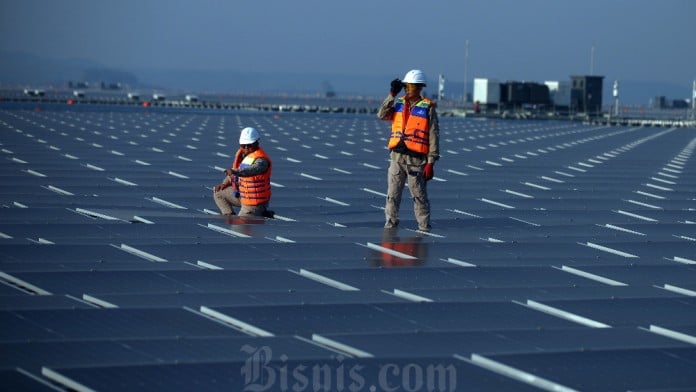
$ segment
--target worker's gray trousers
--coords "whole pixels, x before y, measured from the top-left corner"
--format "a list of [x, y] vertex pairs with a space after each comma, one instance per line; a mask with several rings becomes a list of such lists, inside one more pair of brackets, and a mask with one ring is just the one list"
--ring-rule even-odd
[[423, 165], [410, 165], [391, 159], [388, 171], [388, 187], [385, 210], [386, 221], [385, 228], [396, 227], [399, 223], [399, 211], [403, 190], [408, 178], [408, 185], [414, 204], [414, 214], [417, 221], [419, 230], [430, 230], [430, 205], [427, 193], [427, 184], [423, 174]]
[[230, 215], [234, 214], [232, 207], [240, 207], [239, 216], [264, 216], [264, 213], [267, 209], [269, 203], [266, 203], [254, 206], [242, 205], [240, 198], [235, 195], [234, 189], [230, 187], [214, 193], [214, 200], [223, 215]]

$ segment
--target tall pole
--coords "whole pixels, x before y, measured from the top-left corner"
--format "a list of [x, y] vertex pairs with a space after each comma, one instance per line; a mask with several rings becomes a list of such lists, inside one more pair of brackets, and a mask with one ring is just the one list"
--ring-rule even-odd
[[594, 75], [594, 57], [595, 47], [593, 46], [591, 47], [590, 60], [590, 74], [591, 76]]
[[440, 101], [444, 100], [445, 96], [445, 79], [444, 75], [440, 74], [439, 73], [438, 82], [438, 100]]
[[695, 119], [696, 119], [696, 80], [693, 81], [692, 90], [692, 118]]
[[469, 40], [465, 40], [465, 54], [464, 75], [464, 93], [463, 102], [465, 109], [467, 104], [468, 99], [467, 94], [468, 88], [467, 90], [468, 68], [468, 58], [469, 44]]
[[615, 99], [615, 105], [614, 103], [615, 109], [615, 116], [618, 117], [619, 115], [619, 84], [618, 80], [614, 80], [613, 91], [613, 95]]

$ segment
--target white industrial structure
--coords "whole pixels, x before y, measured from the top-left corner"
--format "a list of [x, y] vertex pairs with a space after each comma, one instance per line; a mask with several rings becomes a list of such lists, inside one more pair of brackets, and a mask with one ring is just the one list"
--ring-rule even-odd
[[474, 101], [484, 105], [499, 104], [501, 99], [500, 94], [500, 83], [497, 79], [475, 78], [474, 81], [474, 92], [473, 99]]
[[439, 73], [438, 84], [438, 100], [444, 100], [445, 96], [445, 79], [444, 75], [440, 74]]

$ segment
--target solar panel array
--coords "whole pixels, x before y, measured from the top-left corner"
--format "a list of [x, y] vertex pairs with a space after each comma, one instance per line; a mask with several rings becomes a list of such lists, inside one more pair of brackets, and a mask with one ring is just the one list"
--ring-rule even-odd
[[[689, 128], [606, 127], [570, 122], [441, 118], [441, 158], [428, 185], [432, 208], [433, 231], [418, 232], [409, 197], [401, 206], [402, 225], [396, 230], [383, 230], [386, 185], [388, 124], [370, 115], [92, 107], [5, 105], [0, 107], [1, 204], [0, 237], [0, 382], [5, 390], [398, 390], [681, 390], [696, 388], [696, 130]], [[211, 193], [235, 153], [240, 128], [256, 126], [273, 161], [273, 219], [226, 219], [218, 214]]]

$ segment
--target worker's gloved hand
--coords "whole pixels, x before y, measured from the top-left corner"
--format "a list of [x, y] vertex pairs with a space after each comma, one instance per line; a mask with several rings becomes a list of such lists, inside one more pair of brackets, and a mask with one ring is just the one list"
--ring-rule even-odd
[[234, 174], [234, 169], [233, 169], [227, 168], [229, 169], [225, 169], [224, 172], [226, 175], [231, 177], [234, 176], [235, 172]]
[[434, 176], [434, 164], [432, 163], [428, 163], [424, 166], [423, 173], [424, 177], [426, 181], [431, 180]]
[[218, 192], [223, 189], [223, 184], [219, 184], [214, 186], [214, 192]]
[[390, 93], [392, 96], [396, 96], [402, 90], [403, 86], [403, 84], [400, 79], [397, 78], [391, 81], [390, 89]]

